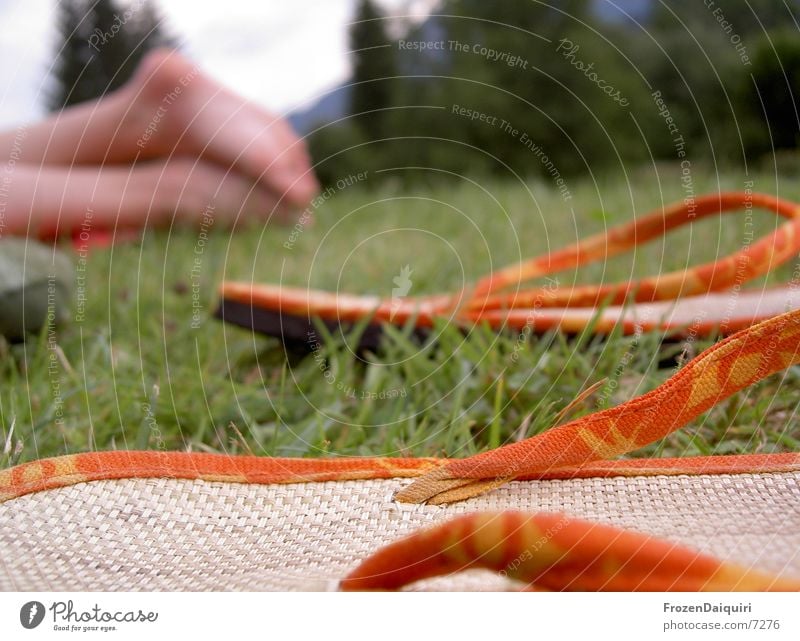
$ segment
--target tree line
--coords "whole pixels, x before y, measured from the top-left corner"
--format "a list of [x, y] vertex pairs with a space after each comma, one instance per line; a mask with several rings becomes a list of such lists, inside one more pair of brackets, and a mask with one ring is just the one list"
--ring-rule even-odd
[[677, 0], [653, 2], [644, 16], [608, 18], [589, 0], [566, 0], [549, 4], [524, 0], [443, 0], [423, 22], [403, 24], [403, 18], [385, 16], [372, 0], [361, 0], [349, 34], [354, 73], [348, 86], [348, 114], [334, 123], [319, 122], [310, 136], [312, 154], [325, 183], [347, 172], [402, 167], [429, 168], [384, 174], [422, 178], [464, 173], [477, 174], [567, 176], [644, 163], [696, 160], [727, 167], [794, 158], [800, 124], [795, 96], [800, 86], [800, 39], [797, 3], [762, 0]]
[[[372, 170], [371, 175], [426, 180], [458, 174], [548, 177], [557, 183], [565, 177], [644, 163], [700, 161], [726, 167], [778, 161], [785, 167], [796, 168], [800, 112], [795, 97], [800, 86], [800, 0], [680, 0], [640, 2], [647, 10], [633, 15], [613, 14], [602, 0], [502, 0], [441, 0], [422, 22], [384, 14], [374, 0], [359, 0], [349, 35], [353, 72], [345, 88], [346, 114], [315, 123], [307, 139], [322, 183], [332, 185], [342, 176]], [[178, 46], [149, 0], [62, 0], [58, 6], [59, 33], [48, 105], [54, 111], [101, 95], [127, 81], [146, 51], [156, 46]], [[374, 173], [398, 167], [422, 169]]]

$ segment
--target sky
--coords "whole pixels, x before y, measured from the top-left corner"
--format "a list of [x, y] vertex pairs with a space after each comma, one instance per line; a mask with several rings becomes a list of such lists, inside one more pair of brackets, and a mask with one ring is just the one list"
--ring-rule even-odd
[[[207, 72], [243, 95], [268, 108], [281, 113], [313, 104], [320, 95], [348, 77], [347, 27], [353, 15], [355, 0], [228, 0], [210, 3], [193, 0], [162, 0], [158, 5], [170, 31], [181, 39], [184, 51]], [[0, 76], [3, 80], [0, 92], [0, 128], [8, 128], [44, 116], [43, 105], [56, 41], [56, 0], [0, 0]], [[381, 0], [382, 4], [390, 15], [408, 15], [418, 19], [424, 16], [432, 4], [432, 0]]]

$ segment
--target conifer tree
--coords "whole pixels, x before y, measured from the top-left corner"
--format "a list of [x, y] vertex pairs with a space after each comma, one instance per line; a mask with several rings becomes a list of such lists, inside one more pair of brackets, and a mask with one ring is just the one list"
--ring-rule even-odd
[[176, 47], [176, 40], [164, 31], [160, 17], [150, 0], [134, 0], [130, 3], [118, 4], [111, 0], [61, 0], [58, 10], [58, 28], [60, 36], [52, 69], [53, 87], [48, 98], [48, 108], [54, 112], [65, 107], [99, 97], [121, 85], [130, 78], [144, 55], [151, 49], [162, 46]]

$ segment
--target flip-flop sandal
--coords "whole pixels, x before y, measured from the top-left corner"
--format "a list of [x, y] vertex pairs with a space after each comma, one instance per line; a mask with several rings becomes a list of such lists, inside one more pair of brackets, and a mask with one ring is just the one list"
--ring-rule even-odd
[[[437, 319], [449, 320], [465, 328], [484, 322], [497, 330], [504, 328], [541, 333], [556, 327], [567, 333], [578, 333], [590, 326], [593, 332], [606, 333], [621, 323], [624, 333], [659, 330], [703, 336], [717, 332], [727, 335], [788, 310], [800, 307], [800, 288], [791, 285], [741, 291], [742, 284], [764, 275], [794, 257], [800, 252], [800, 205], [763, 194], [729, 192], [702, 197], [659, 210], [562, 249], [506, 267], [458, 293], [391, 299], [374, 296], [359, 296], [248, 282], [224, 282], [221, 286], [221, 300], [215, 316], [226, 321], [283, 340], [285, 344], [313, 349], [319, 339], [313, 325], [315, 316], [333, 332], [346, 330], [355, 323], [368, 321], [357, 347], [372, 350], [379, 344], [383, 325], [404, 326], [410, 322], [417, 332], [429, 331]], [[611, 257], [703, 217], [756, 208], [765, 209], [787, 219], [771, 233], [718, 260], [679, 271], [619, 283], [570, 287], [528, 287], [526, 281]]]
[[89, 452], [33, 461], [0, 471], [0, 590], [245, 590], [396, 589], [409, 585], [417, 589], [494, 589], [706, 591], [800, 590], [800, 514], [797, 509], [800, 452], [629, 459], [618, 457], [675, 432], [727, 398], [762, 379], [800, 363], [800, 311], [792, 311], [739, 332], [705, 350], [657, 388], [622, 404], [564, 422], [532, 437], [463, 459], [327, 457], [299, 459], [154, 450]]

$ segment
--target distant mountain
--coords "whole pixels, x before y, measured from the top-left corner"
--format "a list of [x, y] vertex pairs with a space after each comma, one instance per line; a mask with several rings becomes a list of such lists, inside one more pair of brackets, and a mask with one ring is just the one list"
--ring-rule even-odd
[[323, 95], [320, 99], [307, 108], [295, 110], [288, 115], [288, 121], [299, 134], [304, 135], [320, 126], [341, 118], [347, 115], [349, 108], [351, 89], [348, 82], [334, 87]]

